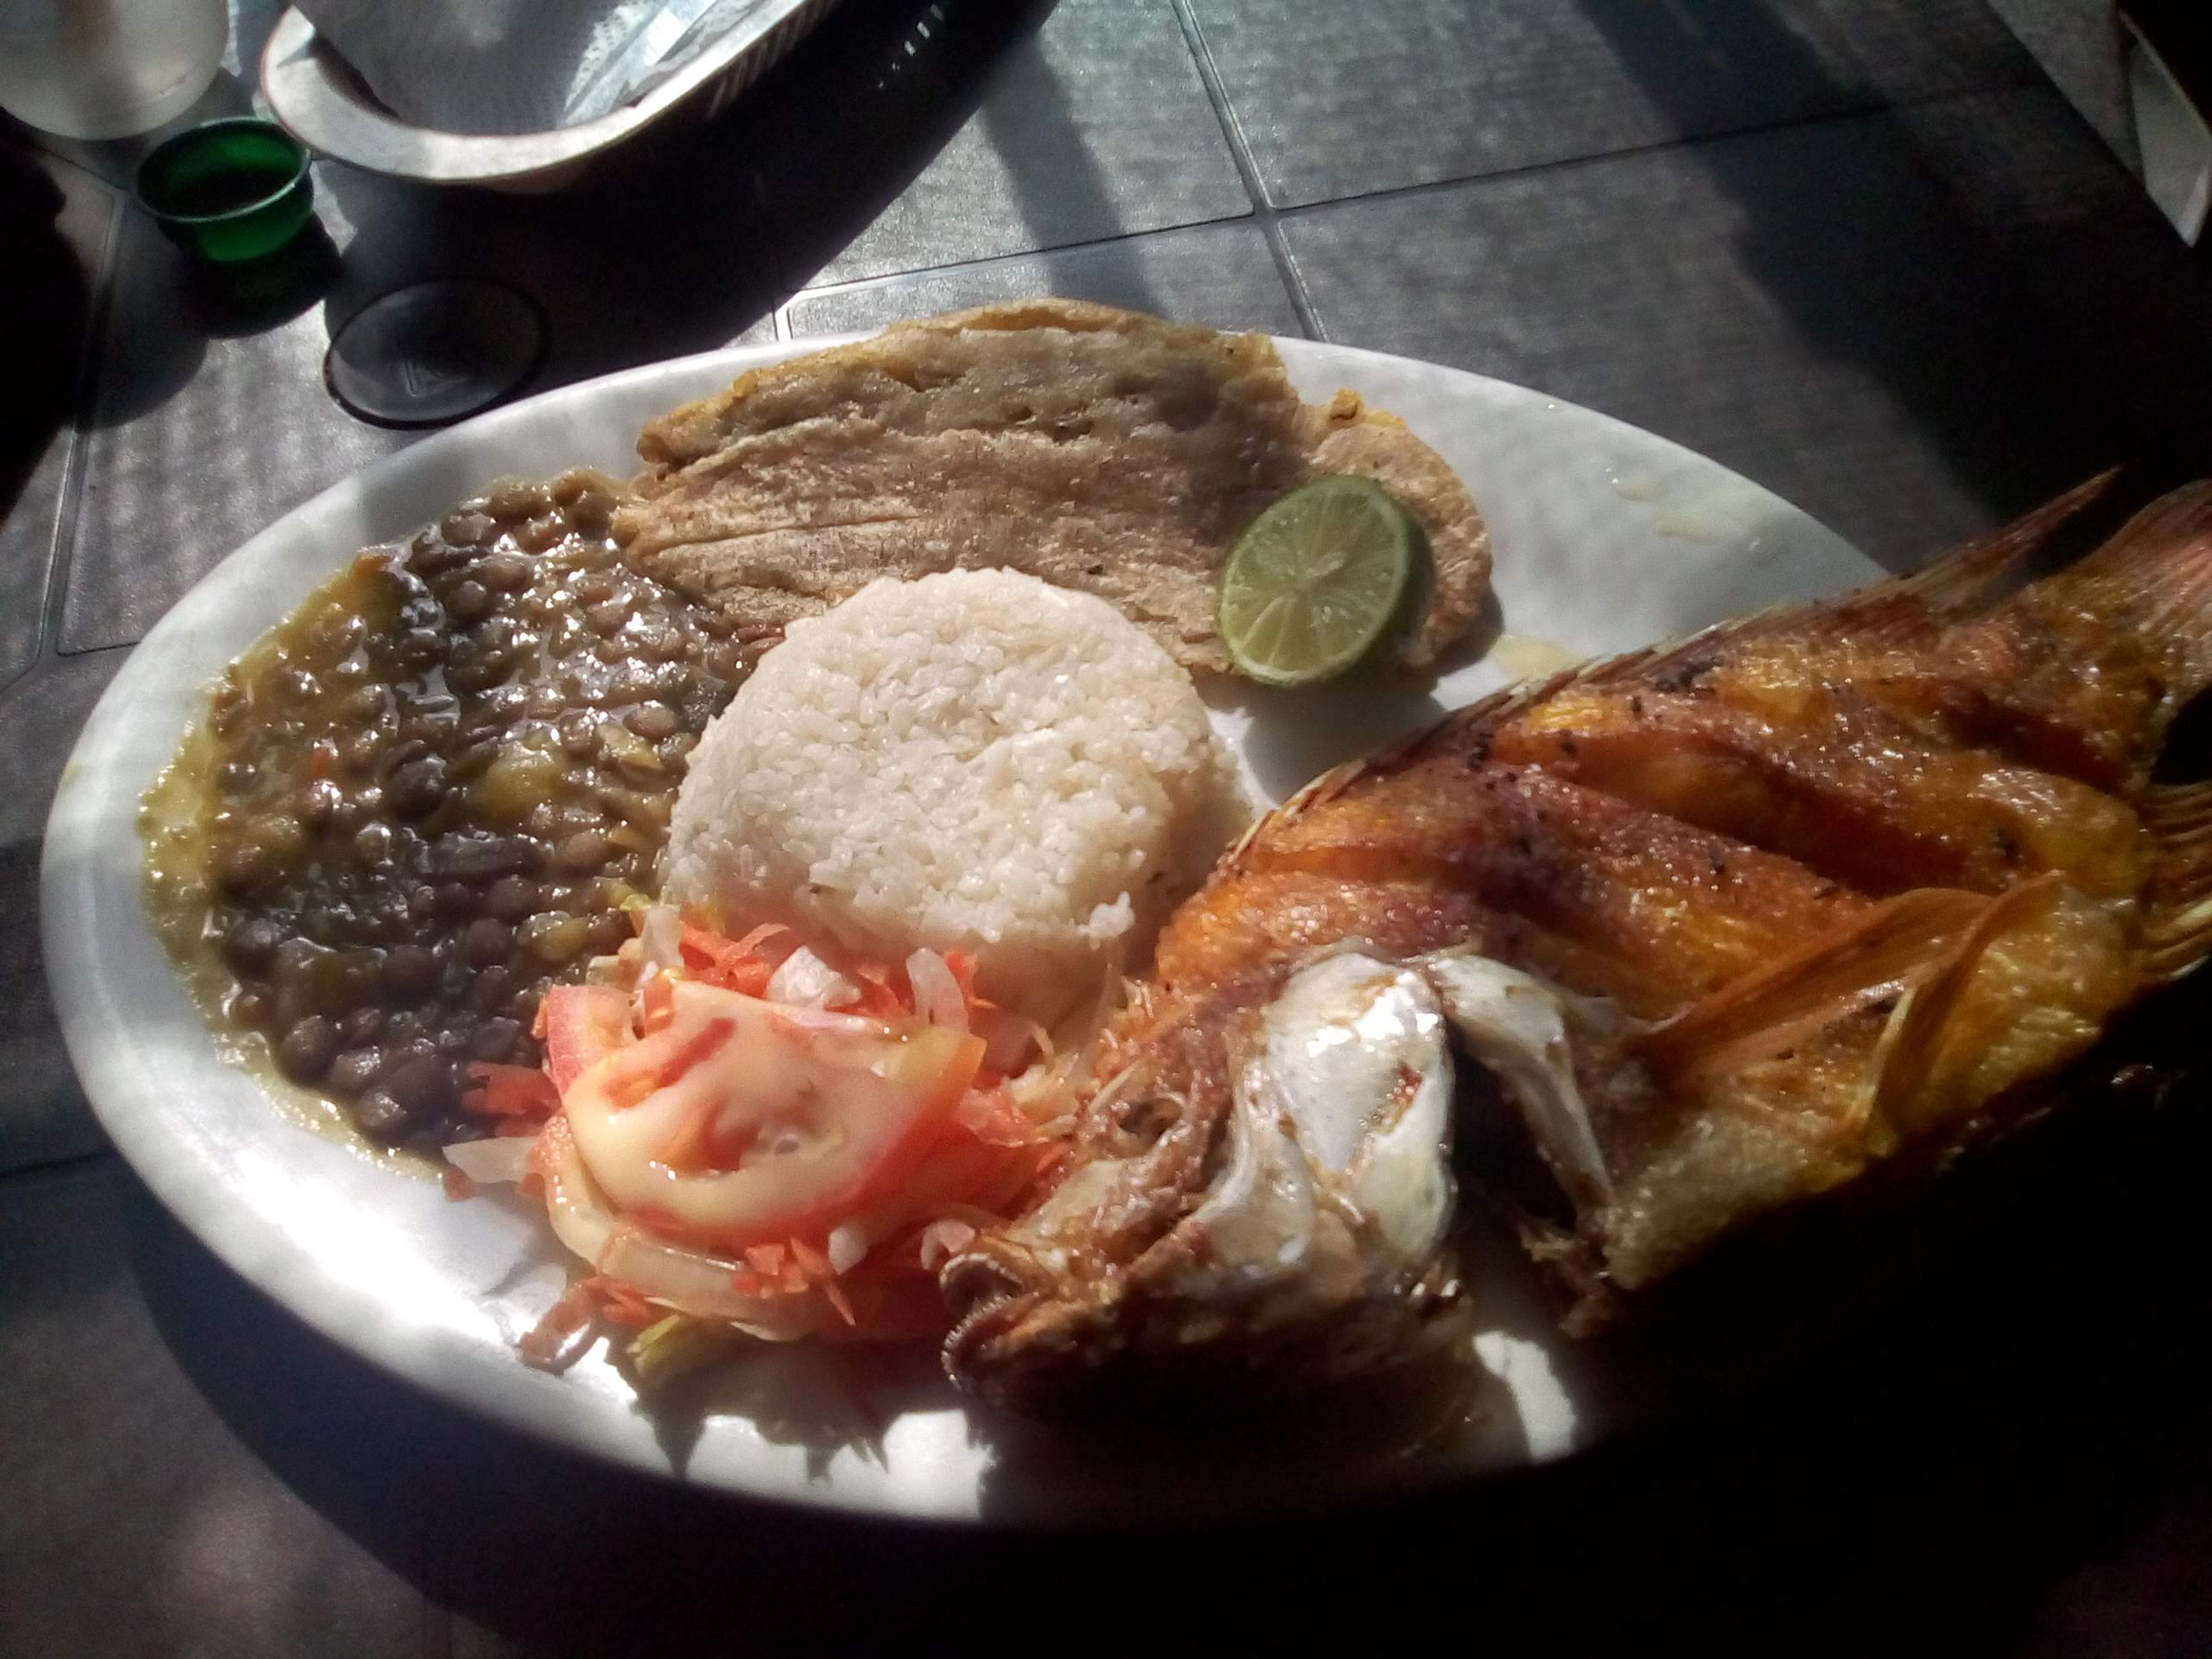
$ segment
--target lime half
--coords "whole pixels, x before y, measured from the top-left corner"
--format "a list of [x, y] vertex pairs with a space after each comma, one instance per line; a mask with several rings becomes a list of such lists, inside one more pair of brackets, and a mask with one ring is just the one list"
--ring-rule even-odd
[[1427, 602], [1433, 572], [1427, 536], [1417, 521], [1383, 487], [1365, 478], [1331, 474], [1300, 485], [1268, 507], [1242, 535], [1221, 568], [1216, 624], [1223, 643], [1236, 669], [1255, 680], [1277, 687], [1310, 684], [1342, 674], [1417, 629]]

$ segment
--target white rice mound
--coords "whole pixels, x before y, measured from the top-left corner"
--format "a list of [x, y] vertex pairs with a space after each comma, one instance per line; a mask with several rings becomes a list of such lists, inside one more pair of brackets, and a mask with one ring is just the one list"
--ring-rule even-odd
[[1236, 821], [1234, 775], [1188, 676], [1156, 642], [1107, 602], [1010, 571], [981, 569], [874, 582], [820, 618], [795, 621], [702, 736], [675, 804], [663, 891], [671, 903], [709, 914], [725, 931], [773, 921], [897, 961], [918, 945], [974, 951], [982, 993], [1049, 1020], [1096, 989], [1112, 963], [1140, 961], [1166, 912], [1209, 868]]

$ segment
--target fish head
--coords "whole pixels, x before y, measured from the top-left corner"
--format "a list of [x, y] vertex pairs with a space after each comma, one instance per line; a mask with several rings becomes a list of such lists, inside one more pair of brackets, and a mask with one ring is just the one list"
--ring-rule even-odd
[[1104, 1391], [1211, 1372], [1271, 1392], [1295, 1391], [1429, 1351], [1459, 1294], [1447, 1249], [1455, 1203], [1451, 1165], [1452, 1074], [1445, 1012], [1423, 972], [1351, 948], [1299, 967], [1257, 1006], [1205, 1007], [1155, 1033], [1086, 1106], [1070, 1165], [1059, 1184], [1020, 1222], [981, 1237], [947, 1264], [941, 1281], [958, 1319], [946, 1345], [947, 1367], [966, 1386], [1014, 1409], [1061, 1409]]

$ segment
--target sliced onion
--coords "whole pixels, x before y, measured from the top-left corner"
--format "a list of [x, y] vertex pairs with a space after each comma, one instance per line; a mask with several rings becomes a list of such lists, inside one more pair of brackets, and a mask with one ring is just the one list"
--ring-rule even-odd
[[839, 1274], [849, 1272], [864, 1260], [870, 1247], [870, 1242], [864, 1228], [855, 1222], [847, 1222], [832, 1230], [826, 1241], [826, 1254], [834, 1271]]
[[647, 977], [653, 969], [673, 973], [682, 969], [682, 919], [677, 909], [664, 904], [647, 906], [639, 938], [642, 964]]
[[841, 1007], [861, 1000], [861, 988], [853, 981], [838, 972], [810, 950], [802, 945], [784, 960], [771, 976], [765, 991], [766, 1000], [791, 1007], [830, 1009]]
[[446, 1160], [475, 1183], [494, 1185], [517, 1182], [524, 1175], [535, 1138], [514, 1135], [449, 1144], [442, 1149]]
[[912, 952], [906, 964], [918, 1014], [931, 1023], [963, 1032], [970, 1029], [967, 1003], [957, 980], [942, 955], [924, 947]]
[[562, 1243], [600, 1272], [673, 1311], [728, 1323], [748, 1334], [767, 1340], [793, 1340], [810, 1334], [823, 1324], [826, 1305], [817, 1294], [754, 1297], [738, 1293], [733, 1279], [738, 1262], [655, 1237], [618, 1218], [590, 1177], [563, 1120], [556, 1118], [544, 1136], [545, 1155], [541, 1160], [550, 1221]]
[[934, 1273], [950, 1257], [965, 1249], [976, 1237], [976, 1229], [964, 1221], [948, 1218], [931, 1223], [924, 1230], [919, 1241], [919, 1258], [925, 1271]]

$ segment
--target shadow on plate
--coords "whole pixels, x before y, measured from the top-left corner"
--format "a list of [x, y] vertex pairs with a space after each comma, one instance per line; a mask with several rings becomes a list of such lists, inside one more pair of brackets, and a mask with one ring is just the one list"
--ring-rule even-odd
[[[2212, 1309], [2200, 1265], [2202, 1171], [2212, 1160], [2212, 1102], [2198, 1084], [2127, 1094], [2028, 1141], [1926, 1272], [1853, 1331], [1793, 1360], [1753, 1395], [1713, 1396], [1687, 1415], [1541, 1471], [1230, 1526], [1199, 1526], [1163, 1503], [1139, 1526], [1082, 1535], [898, 1525], [753, 1503], [605, 1466], [474, 1419], [373, 1370], [307, 1329], [218, 1263], [134, 1185], [127, 1217], [134, 1268], [165, 1342], [226, 1422], [298, 1494], [435, 1600], [537, 1652], [758, 1643], [913, 1643], [916, 1637], [1039, 1641], [1075, 1653], [1224, 1640], [1371, 1639], [1379, 1627], [1578, 1653], [1649, 1653], [1655, 1631], [1696, 1630], [1708, 1649], [1817, 1654], [2079, 1651], [2069, 1631], [2120, 1630], [2131, 1655], [2181, 1654], [2209, 1611], [2197, 1568], [2212, 1542], [2212, 1516], [2196, 1497], [2212, 1472], [2212, 1421], [2192, 1355]], [[1046, 1430], [988, 1425], [1006, 1465], [1042, 1482], [1117, 1458], [1116, 1433], [1056, 1447]], [[1188, 1412], [1174, 1430], [1218, 1465], [1268, 1454], [1277, 1424]], [[2202, 994], [2145, 1009], [2150, 1046], [2193, 1058]], [[802, 1365], [777, 1383], [792, 1433], [819, 1433], [824, 1381]], [[872, 1395], [880, 1413], [927, 1379], [899, 1361]]]

